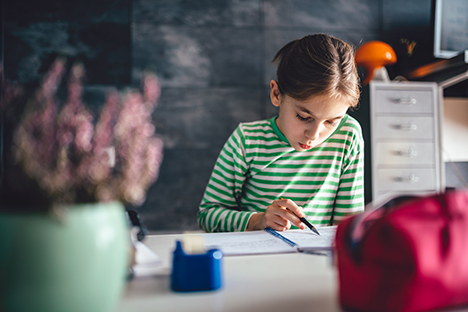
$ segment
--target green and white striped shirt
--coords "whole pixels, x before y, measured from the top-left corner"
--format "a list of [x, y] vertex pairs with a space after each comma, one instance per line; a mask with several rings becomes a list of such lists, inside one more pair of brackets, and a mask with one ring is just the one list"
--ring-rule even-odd
[[363, 169], [364, 165], [364, 143], [359, 123], [352, 116], [346, 115], [332, 134], [321, 144], [306, 151], [296, 151], [276, 126], [275, 117], [271, 119], [245, 123], [241, 123], [226, 142], [218, 158], [199, 208], [198, 219], [200, 228], [208, 232], [244, 231], [252, 214], [258, 212], [264, 212], [273, 201], [282, 197], [293, 200], [296, 204], [302, 207], [307, 219], [316, 226], [328, 225], [332, 216], [334, 202], [336, 197], [335, 211], [333, 217], [334, 225], [351, 215], [364, 211]]

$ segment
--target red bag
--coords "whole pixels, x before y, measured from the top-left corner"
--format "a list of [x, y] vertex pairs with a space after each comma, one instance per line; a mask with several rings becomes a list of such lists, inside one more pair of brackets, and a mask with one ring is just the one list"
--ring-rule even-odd
[[339, 296], [342, 309], [349, 311], [400, 311], [405, 312], [422, 311], [468, 305], [468, 191], [454, 191], [443, 194], [420, 197], [399, 197], [381, 207], [347, 219], [338, 226], [335, 241], [339, 280]]

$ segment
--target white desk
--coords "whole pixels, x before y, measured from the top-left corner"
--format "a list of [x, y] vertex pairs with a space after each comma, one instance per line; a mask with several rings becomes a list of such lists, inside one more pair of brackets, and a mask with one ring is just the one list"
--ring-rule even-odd
[[315, 311], [326, 312], [341, 311], [337, 298], [337, 274], [328, 257], [315, 255], [295, 253], [289, 254], [238, 256], [223, 257], [223, 286], [220, 290], [208, 292], [193, 292], [183, 293], [173, 292], [170, 288], [170, 267], [176, 239], [180, 239], [183, 235], [151, 235], [146, 237], [144, 243], [162, 259], [163, 263], [160, 273], [155, 276], [137, 278], [129, 282], [116, 312], [177, 311], [277, 311], [283, 312], [293, 310]]

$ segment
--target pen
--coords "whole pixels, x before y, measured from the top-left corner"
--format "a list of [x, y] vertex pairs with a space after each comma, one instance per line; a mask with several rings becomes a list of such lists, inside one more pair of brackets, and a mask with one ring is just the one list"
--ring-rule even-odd
[[285, 209], [287, 209], [292, 213], [298, 217], [301, 221], [309, 227], [309, 229], [316, 233], [317, 235], [321, 235], [320, 234], [314, 226], [307, 220], [303, 217], [301, 218], [299, 217], [293, 212], [287, 208]]
[[[314, 226], [307, 220], [303, 217], [302, 218], [297, 216], [295, 213], [288, 208], [285, 208], [292, 213], [302, 221], [300, 222], [302, 222], [308, 226], [310, 230], [311, 230], [316, 233], [316, 234], [320, 236], [320, 234]], [[283, 199], [282, 197], [281, 199]]]

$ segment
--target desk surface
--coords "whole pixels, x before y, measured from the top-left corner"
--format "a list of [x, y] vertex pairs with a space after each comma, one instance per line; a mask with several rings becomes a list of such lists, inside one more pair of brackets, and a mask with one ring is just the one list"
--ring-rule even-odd
[[124, 294], [115, 312], [178, 311], [283, 311], [295, 310], [318, 311], [341, 311], [337, 298], [337, 275], [329, 257], [299, 253], [266, 255], [232, 256], [223, 258], [223, 287], [218, 291], [179, 293], [170, 290], [170, 264], [175, 243], [183, 235], [175, 234], [168, 235], [151, 235], [146, 237], [144, 243], [160, 257], [163, 263], [159, 272], [153, 276], [136, 278], [128, 283]]

